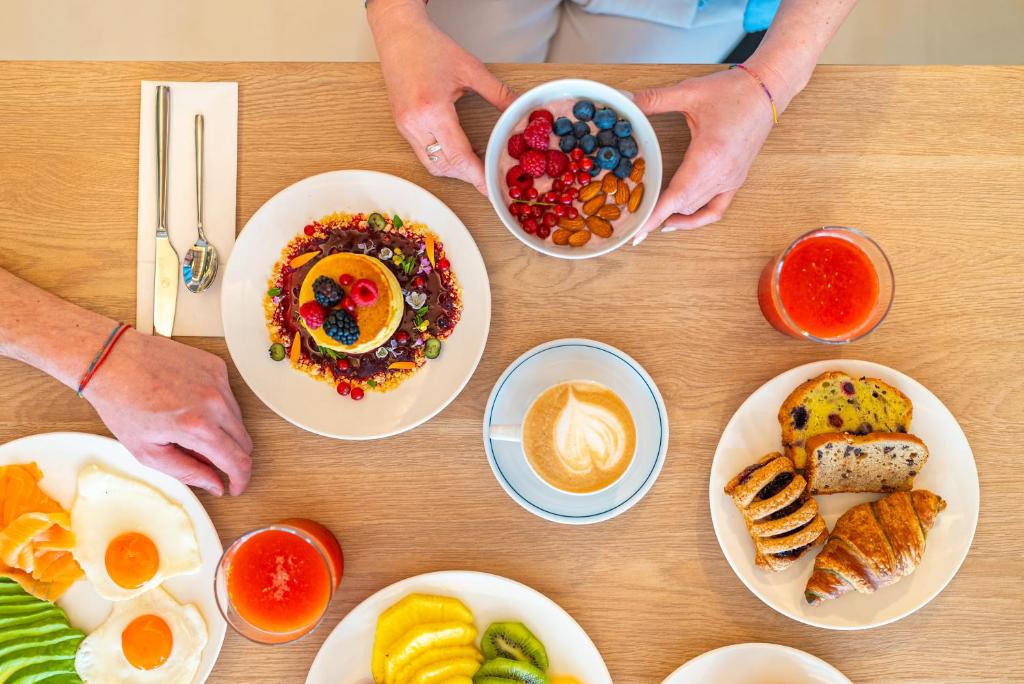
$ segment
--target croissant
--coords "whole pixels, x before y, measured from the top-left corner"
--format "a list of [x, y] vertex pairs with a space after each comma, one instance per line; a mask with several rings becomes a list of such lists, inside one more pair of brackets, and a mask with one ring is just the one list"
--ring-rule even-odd
[[758, 566], [768, 571], [780, 571], [792, 564], [807, 550], [824, 542], [828, 532], [824, 521], [813, 498], [808, 495], [806, 480], [797, 473], [792, 460], [778, 453], [771, 453], [742, 471], [726, 485], [725, 490], [743, 515], [756, 549], [755, 561]]
[[896, 492], [877, 501], [854, 506], [839, 518], [823, 549], [817, 557], [805, 590], [806, 601], [812, 605], [837, 598], [853, 590], [863, 593], [873, 593], [879, 588], [893, 584], [914, 572], [923, 556], [927, 531], [933, 527], [937, 516], [947, 505], [941, 497], [927, 490], [914, 490], [909, 492]]

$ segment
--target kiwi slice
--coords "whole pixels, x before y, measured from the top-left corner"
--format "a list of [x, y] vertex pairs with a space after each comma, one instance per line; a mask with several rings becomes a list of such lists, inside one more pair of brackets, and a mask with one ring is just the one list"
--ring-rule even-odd
[[440, 355], [442, 346], [440, 340], [434, 338], [430, 338], [425, 342], [424, 353], [427, 359], [436, 359]]
[[513, 683], [530, 684], [551, 684], [545, 672], [529, 663], [506, 658], [498, 657], [486, 661], [475, 674], [473, 678], [474, 684], [496, 684], [495, 679], [505, 684]]
[[380, 213], [374, 212], [369, 215], [367, 219], [369, 224], [373, 229], [378, 231], [383, 230], [386, 226], [386, 220]]
[[526, 626], [519, 622], [498, 622], [490, 625], [481, 637], [481, 649], [486, 659], [504, 658], [530, 664], [543, 672], [547, 671], [549, 662], [545, 647], [542, 643]]

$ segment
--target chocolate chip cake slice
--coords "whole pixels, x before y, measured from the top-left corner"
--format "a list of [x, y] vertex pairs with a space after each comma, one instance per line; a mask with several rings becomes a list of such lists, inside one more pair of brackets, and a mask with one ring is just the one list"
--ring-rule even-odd
[[840, 371], [829, 371], [804, 383], [793, 391], [781, 406], [778, 417], [782, 430], [782, 440], [786, 453], [801, 471], [806, 465], [805, 441], [811, 437], [827, 433], [848, 433], [863, 435], [873, 432], [907, 433], [912, 417], [912, 401], [897, 389], [878, 379], [862, 377], [858, 379]]
[[907, 434], [877, 432], [862, 436], [843, 434], [823, 434], [808, 439], [805, 445], [807, 456], [805, 473], [810, 493], [815, 495], [850, 492], [884, 493], [913, 490], [914, 479], [928, 459], [928, 448], [918, 437]]

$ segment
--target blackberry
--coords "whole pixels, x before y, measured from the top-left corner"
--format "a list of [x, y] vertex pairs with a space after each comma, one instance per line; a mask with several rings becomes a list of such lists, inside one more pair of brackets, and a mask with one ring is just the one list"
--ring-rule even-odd
[[633, 167], [632, 161], [624, 157], [621, 157], [613, 172], [616, 177], [624, 180], [624, 179], [628, 178], [632, 171]]
[[611, 130], [600, 130], [596, 136], [596, 141], [599, 147], [604, 147], [609, 146], [616, 147], [618, 139]]
[[631, 135], [627, 137], [619, 138], [617, 142], [617, 146], [619, 151], [622, 156], [631, 159], [638, 155], [638, 147], [636, 141]]
[[589, 133], [579, 138], [579, 147], [583, 150], [585, 154], [590, 154], [597, 148], [597, 142], [595, 136]]
[[562, 136], [566, 135], [573, 131], [574, 127], [572, 122], [565, 116], [556, 118], [554, 121], [552, 129], [555, 135]]
[[595, 109], [593, 102], [586, 100], [581, 100], [576, 102], [573, 108], [573, 115], [580, 121], [584, 122], [589, 121], [594, 117]]
[[625, 138], [631, 135], [632, 131], [632, 125], [627, 119], [619, 119], [614, 125], [612, 130], [617, 137]]
[[344, 345], [352, 345], [358, 340], [360, 333], [358, 325], [354, 318], [347, 311], [339, 309], [331, 312], [324, 321], [323, 330], [328, 336]]
[[320, 276], [314, 281], [313, 288], [315, 299], [319, 304], [325, 308], [331, 308], [340, 303], [344, 296], [344, 292], [339, 284], [334, 280], [326, 276]]
[[559, 147], [563, 152], [568, 153], [577, 147], [577, 138], [570, 134], [562, 136], [559, 140]]
[[595, 125], [599, 129], [603, 130], [608, 129], [612, 129], [617, 120], [616, 113], [611, 109], [606, 107], [597, 111], [594, 115], [593, 120]]
[[578, 121], [572, 124], [572, 132], [577, 138], [581, 138], [586, 135], [590, 134], [590, 128], [589, 124], [583, 121]]
[[601, 168], [607, 170], [612, 170], [617, 166], [621, 157], [620, 153], [616, 148], [609, 146], [604, 146], [597, 152], [596, 159], [597, 165]]

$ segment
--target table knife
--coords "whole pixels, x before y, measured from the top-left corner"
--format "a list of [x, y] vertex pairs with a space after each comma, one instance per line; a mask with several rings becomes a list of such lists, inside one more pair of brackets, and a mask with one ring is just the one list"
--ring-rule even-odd
[[176, 306], [179, 270], [178, 256], [170, 242], [167, 227], [167, 161], [169, 126], [169, 86], [158, 86], [156, 95], [157, 193], [157, 207], [158, 221], [155, 244], [153, 325], [156, 333], [168, 337], [172, 335]]

